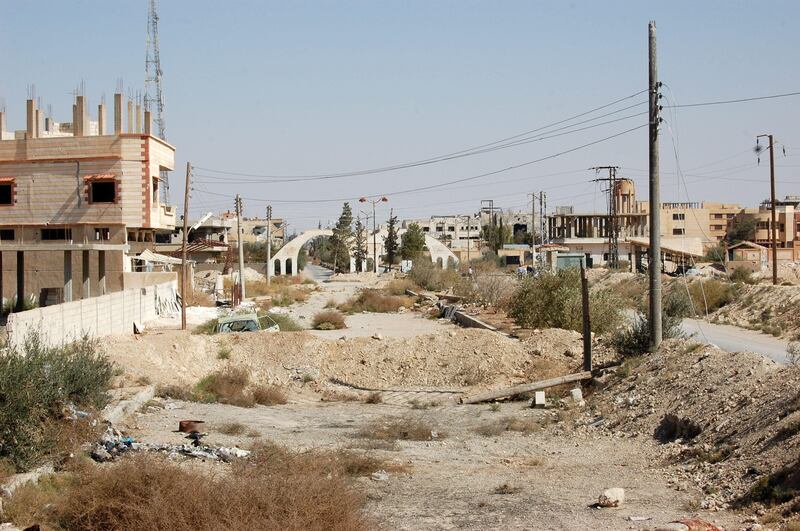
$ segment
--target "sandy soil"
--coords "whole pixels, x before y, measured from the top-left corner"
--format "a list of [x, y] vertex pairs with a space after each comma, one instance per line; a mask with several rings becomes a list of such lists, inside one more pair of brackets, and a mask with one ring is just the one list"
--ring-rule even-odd
[[[214, 431], [214, 424], [241, 422], [257, 432], [261, 438], [296, 448], [320, 448], [359, 447], [365, 441], [355, 436], [357, 431], [373, 419], [389, 416], [419, 416], [447, 435], [443, 440], [426, 442], [400, 441], [396, 451], [370, 450], [372, 454], [408, 468], [406, 473], [391, 473], [388, 481], [359, 480], [369, 497], [368, 510], [388, 529], [641, 529], [699, 513], [691, 510], [701, 494], [693, 490], [674, 491], [659, 470], [654, 442], [597, 434], [566, 434], [561, 428], [570, 423], [569, 419], [534, 434], [507, 433], [493, 437], [480, 436], [472, 430], [506, 416], [538, 419], [550, 417], [552, 412], [527, 408], [520, 403], [502, 404], [496, 412], [487, 405], [465, 406], [442, 406], [420, 411], [397, 405], [356, 403], [320, 403], [301, 397], [287, 405], [249, 409], [213, 404], [173, 403], [182, 409], [154, 409], [133, 419], [128, 430], [138, 441], [182, 443], [181, 435], [172, 432], [181, 418], [205, 419], [209, 427], [208, 443], [223, 445], [252, 445], [254, 437], [224, 435]], [[626, 488], [626, 505], [617, 509], [594, 509], [589, 507], [603, 490], [610, 487]], [[708, 520], [728, 525], [742, 520], [727, 512], [700, 514]], [[495, 489], [505, 483], [517, 492], [495, 495]], [[629, 516], [651, 517], [645, 522], [630, 522]]]

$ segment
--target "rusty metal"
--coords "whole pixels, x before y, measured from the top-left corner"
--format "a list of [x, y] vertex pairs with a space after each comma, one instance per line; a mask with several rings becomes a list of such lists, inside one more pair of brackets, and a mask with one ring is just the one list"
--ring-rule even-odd
[[199, 433], [202, 426], [205, 422], [201, 420], [180, 420], [179, 423], [178, 432], [185, 433]]

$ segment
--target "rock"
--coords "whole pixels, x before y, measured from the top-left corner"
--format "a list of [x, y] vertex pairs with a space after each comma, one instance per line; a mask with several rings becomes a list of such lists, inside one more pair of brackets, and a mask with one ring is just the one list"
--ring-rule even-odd
[[624, 503], [625, 495], [623, 488], [608, 488], [598, 497], [598, 506], [607, 508], [620, 506]]
[[373, 340], [374, 339], [379, 340], [383, 340], [383, 335], [377, 332], [372, 335]]
[[665, 524], [656, 528], [655, 531], [689, 531], [689, 527], [687, 525], [677, 522], [670, 522], [672, 523]]
[[386, 471], [382, 470], [377, 470], [379, 471], [373, 472], [370, 476], [372, 480], [377, 481], [388, 481], [389, 479], [389, 475]]
[[457, 333], [454, 331], [452, 330], [448, 332], [448, 335], [451, 337], [456, 337]]
[[580, 404], [584, 402], [581, 388], [574, 388], [570, 390], [570, 396], [573, 402], [577, 403], [575, 404]]

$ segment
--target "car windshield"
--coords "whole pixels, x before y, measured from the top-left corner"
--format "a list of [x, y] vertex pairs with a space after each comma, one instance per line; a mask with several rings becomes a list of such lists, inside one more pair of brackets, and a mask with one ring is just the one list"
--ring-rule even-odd
[[240, 320], [236, 321], [232, 321], [220, 324], [218, 332], [245, 332], [258, 331], [259, 329], [257, 322], [250, 320]]

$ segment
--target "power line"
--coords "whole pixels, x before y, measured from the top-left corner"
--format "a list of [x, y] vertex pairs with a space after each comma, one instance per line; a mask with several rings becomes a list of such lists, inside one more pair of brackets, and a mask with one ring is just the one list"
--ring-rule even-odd
[[794, 92], [770, 95], [727, 100], [712, 101], [686, 104], [677, 104], [662, 106], [664, 108], [683, 108], [707, 106], [720, 105], [755, 101], [788, 97], [800, 95], [800, 91]]
[[[474, 180], [525, 167], [537, 163], [548, 160], [598, 144], [629, 133], [647, 126], [649, 124], [643, 124], [615, 134], [540, 158], [488, 172], [468, 177], [457, 179], [442, 183], [409, 189], [370, 195], [366, 197], [378, 197], [384, 195], [391, 195], [395, 196], [425, 191], [450, 185]], [[248, 197], [247, 200], [259, 202], [288, 203], [323, 203], [340, 202], [356, 200], [360, 197], [349, 197], [330, 199], [299, 199], [295, 200], [281, 199], [270, 199], [252, 198]], [[204, 193], [226, 197], [230, 195], [214, 192], [206, 191]]]

